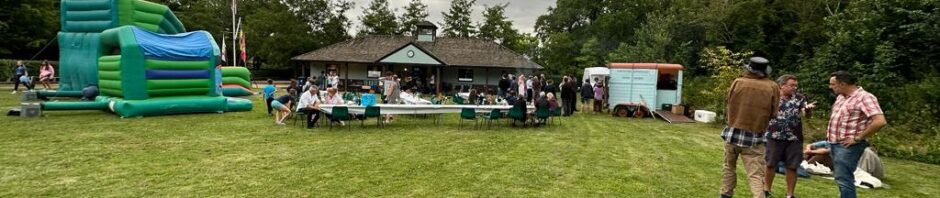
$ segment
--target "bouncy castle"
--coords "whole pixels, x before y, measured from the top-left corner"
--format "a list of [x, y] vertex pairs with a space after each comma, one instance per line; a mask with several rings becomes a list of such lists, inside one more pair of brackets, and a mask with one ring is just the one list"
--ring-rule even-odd
[[41, 97], [79, 97], [85, 87], [97, 87], [100, 93], [93, 101], [73, 102], [46, 102], [42, 104], [42, 110], [81, 110], [96, 109], [112, 111], [123, 117], [135, 117], [172, 114], [239, 111], [249, 111], [252, 107], [251, 101], [246, 99], [225, 97], [223, 90], [228, 88], [231, 96], [251, 95], [249, 88], [250, 72], [244, 68], [218, 68], [219, 48], [210, 33], [203, 31], [186, 32], [184, 26], [166, 6], [141, 0], [62, 0], [61, 5], [61, 30], [58, 34], [60, 50], [60, 89], [56, 91], [37, 93]]

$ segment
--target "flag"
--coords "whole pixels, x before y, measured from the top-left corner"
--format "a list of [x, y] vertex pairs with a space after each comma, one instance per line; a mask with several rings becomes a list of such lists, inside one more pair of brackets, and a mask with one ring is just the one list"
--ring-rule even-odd
[[240, 57], [243, 62], [246, 61], [247, 57], [247, 55], [245, 43], [245, 35], [243, 31], [240, 31], [239, 33], [241, 38], [240, 39], [240, 48], [241, 52]]
[[221, 61], [227, 63], [226, 54], [226, 47], [227, 49], [225, 35], [223, 34], [221, 51]]

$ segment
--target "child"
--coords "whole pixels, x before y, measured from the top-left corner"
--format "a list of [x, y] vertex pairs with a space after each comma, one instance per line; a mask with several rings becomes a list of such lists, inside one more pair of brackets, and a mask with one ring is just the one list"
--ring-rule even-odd
[[272, 108], [271, 103], [274, 99], [274, 95], [276, 92], [276, 88], [272, 79], [267, 79], [267, 84], [262, 90], [263, 96], [263, 100], [264, 98], [267, 109], [268, 115], [272, 115]]

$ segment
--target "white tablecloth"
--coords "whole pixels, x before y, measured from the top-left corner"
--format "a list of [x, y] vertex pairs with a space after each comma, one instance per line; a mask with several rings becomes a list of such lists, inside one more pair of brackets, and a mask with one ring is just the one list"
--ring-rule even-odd
[[[491, 112], [493, 109], [508, 110], [513, 107], [509, 105], [426, 105], [404, 104], [379, 104], [375, 106], [380, 107], [381, 114], [433, 114], [456, 113], [460, 113], [463, 108], [474, 108], [478, 113]], [[320, 105], [321, 111], [328, 114], [332, 112], [332, 107], [341, 106], [348, 107], [350, 113], [355, 114], [361, 114], [365, 112], [365, 107], [358, 105], [333, 105], [324, 104]], [[534, 110], [535, 106], [528, 106], [527, 110]]]

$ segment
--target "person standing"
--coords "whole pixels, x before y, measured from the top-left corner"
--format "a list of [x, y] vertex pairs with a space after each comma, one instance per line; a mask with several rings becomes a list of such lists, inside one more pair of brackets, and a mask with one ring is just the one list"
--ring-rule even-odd
[[576, 100], [576, 93], [573, 82], [570, 77], [565, 76], [562, 81], [561, 90], [561, 96], [563, 104], [564, 116], [569, 116], [573, 114], [575, 108]]
[[306, 115], [307, 129], [311, 129], [315, 127], [315, 125], [319, 119], [320, 107], [319, 90], [316, 86], [312, 86], [309, 90], [301, 94], [300, 98], [297, 104], [296, 111], [302, 112]]
[[508, 76], [508, 74], [503, 74], [502, 77], [498, 83], [498, 87], [497, 94], [500, 98], [505, 98], [506, 96], [506, 94], [509, 90], [511, 85], [511, 81]]
[[766, 135], [767, 139], [765, 157], [766, 161], [765, 180], [765, 191], [770, 193], [778, 163], [783, 163], [785, 168], [787, 186], [786, 193], [787, 198], [794, 197], [794, 193], [797, 180], [797, 169], [802, 161], [802, 151], [801, 149], [803, 140], [802, 117], [808, 109], [813, 109], [815, 104], [807, 104], [805, 98], [802, 94], [797, 93], [798, 83], [796, 76], [788, 74], [780, 76], [777, 80], [779, 88], [780, 100], [776, 116], [772, 118], [768, 124]]
[[753, 197], [763, 198], [769, 195], [764, 191], [765, 145], [764, 133], [770, 120], [774, 117], [777, 112], [779, 100], [779, 86], [773, 81], [768, 79], [770, 69], [768, 60], [761, 57], [751, 57], [745, 67], [746, 73], [732, 82], [726, 101], [727, 126], [723, 129], [720, 135], [724, 142], [724, 155], [720, 193], [720, 197], [729, 197], [733, 196], [736, 183], [736, 168], [738, 157], [742, 158], [747, 178]]
[[[539, 78], [532, 76], [534, 77], [530, 79], [532, 83], [531, 89], [534, 96], [540, 96], [542, 93], [542, 82]], [[537, 97], [533, 97], [532, 100], [533, 104], [537, 98], [538, 99]]]
[[45, 89], [52, 89], [52, 86], [50, 85], [50, 81], [54, 78], [55, 74], [55, 70], [53, 66], [46, 61], [43, 61], [41, 66], [40, 67], [40, 81]]
[[23, 63], [22, 61], [17, 61], [16, 63], [16, 67], [14, 72], [15, 74], [13, 79], [14, 87], [14, 88], [11, 94], [16, 94], [18, 90], [20, 84], [23, 84], [27, 89], [31, 89], [30, 88], [28, 83], [21, 80], [21, 77], [26, 76], [27, 76], [28, 79], [28, 73], [27, 68]]
[[517, 94], [519, 95], [518, 99], [523, 100], [527, 100], [529, 97], [529, 89], [526, 83], [527, 81], [525, 76], [521, 74], [520, 74], [518, 78], [517, 79]]
[[336, 88], [338, 88], [339, 80], [339, 78], [335, 71], [331, 71], [328, 78], [329, 87]]
[[585, 81], [581, 86], [580, 91], [582, 99], [582, 109], [586, 109], [588, 107], [584, 107], [584, 105], [590, 106], [590, 103], [593, 99], [593, 95], [594, 95], [593, 91], [593, 87], [590, 82], [590, 79], [586, 79], [583, 81]]
[[593, 92], [594, 106], [593, 104], [594, 110], [594, 114], [600, 113], [602, 111], [605, 92], [603, 85], [600, 81], [596, 81], [598, 82], [594, 84]]
[[827, 139], [831, 144], [831, 156], [833, 160], [833, 175], [839, 188], [841, 198], [852, 198], [856, 197], [855, 181], [854, 172], [865, 149], [869, 144], [867, 139], [871, 137], [887, 124], [884, 114], [875, 96], [856, 84], [856, 77], [845, 71], [838, 71], [830, 74], [829, 87], [838, 96], [833, 105], [827, 130]]

